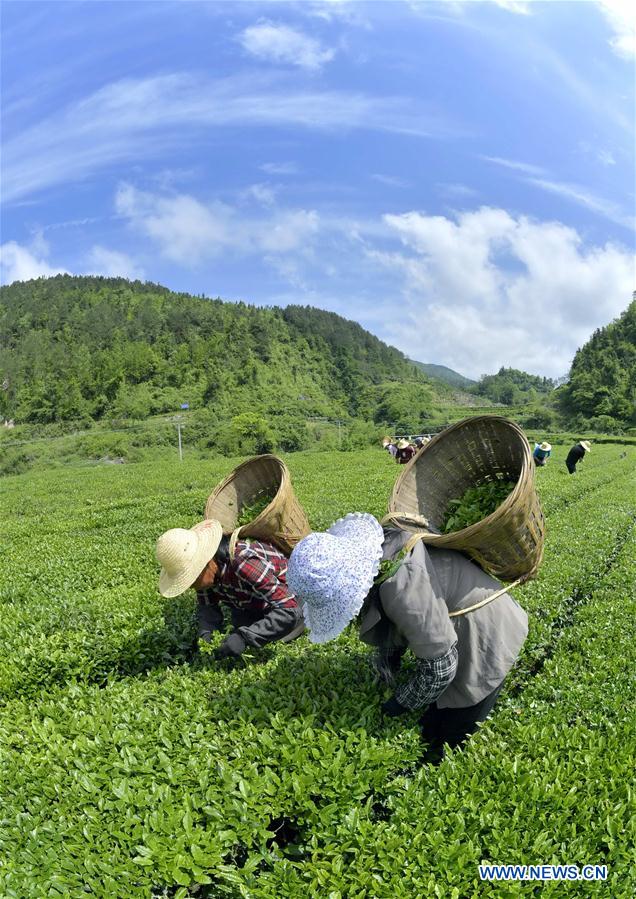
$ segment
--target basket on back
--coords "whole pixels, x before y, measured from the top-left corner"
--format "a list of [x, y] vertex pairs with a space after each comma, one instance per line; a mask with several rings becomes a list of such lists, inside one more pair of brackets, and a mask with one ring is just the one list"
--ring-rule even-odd
[[464, 552], [492, 575], [504, 581], [527, 580], [536, 575], [543, 553], [545, 522], [534, 484], [535, 469], [530, 446], [523, 432], [515, 423], [499, 416], [479, 416], [461, 421], [438, 434], [407, 464], [397, 479], [389, 503], [389, 515], [385, 520], [412, 532], [426, 531], [426, 525], [416, 520], [419, 515], [438, 531], [442, 529], [450, 499], [460, 499], [467, 489], [496, 480], [514, 481], [515, 486], [504, 502], [490, 515], [470, 527], [446, 534], [426, 533], [422, 540], [430, 545]]
[[[204, 517], [216, 519], [220, 522], [225, 534], [233, 534], [233, 538], [247, 536], [273, 543], [288, 555], [294, 545], [310, 532], [308, 520], [293, 491], [290, 474], [284, 462], [275, 455], [265, 454], [248, 460], [235, 468], [214, 490], [207, 500]], [[237, 529], [237, 521], [244, 506], [249, 506], [265, 492], [273, 496], [267, 507], [248, 523]]]

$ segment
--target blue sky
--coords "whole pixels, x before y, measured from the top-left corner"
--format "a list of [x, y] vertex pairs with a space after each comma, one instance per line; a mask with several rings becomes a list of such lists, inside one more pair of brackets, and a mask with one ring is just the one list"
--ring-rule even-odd
[[139, 277], [178, 290], [259, 304], [307, 303], [352, 318], [414, 359], [445, 364], [473, 377], [507, 365], [550, 376], [565, 374], [577, 345], [627, 307], [634, 286], [634, 17], [624, 0], [556, 2], [239, 2], [36, 2], [5, 0], [2, 5], [2, 283], [61, 271]]

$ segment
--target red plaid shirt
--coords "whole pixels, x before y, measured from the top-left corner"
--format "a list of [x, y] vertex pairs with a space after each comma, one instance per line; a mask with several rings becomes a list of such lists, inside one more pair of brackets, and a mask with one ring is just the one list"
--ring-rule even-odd
[[288, 590], [286, 579], [288, 558], [272, 544], [254, 540], [238, 540], [232, 560], [221, 567], [218, 577], [213, 587], [198, 592], [198, 596], [209, 603], [221, 601], [237, 608], [263, 610], [273, 607], [286, 608], [297, 608], [296, 596]]

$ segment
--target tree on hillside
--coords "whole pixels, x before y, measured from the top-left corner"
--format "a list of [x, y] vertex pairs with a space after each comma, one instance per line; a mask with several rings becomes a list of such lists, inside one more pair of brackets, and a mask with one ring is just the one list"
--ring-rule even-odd
[[577, 350], [572, 364], [568, 383], [558, 390], [559, 406], [568, 416], [581, 415], [589, 419], [601, 416], [605, 417], [606, 424], [619, 422], [636, 423], [636, 300], [632, 302], [619, 318], [605, 327], [597, 330], [583, 347]]
[[501, 367], [496, 375], [483, 375], [478, 383], [472, 390], [475, 394], [487, 397], [494, 402], [512, 406], [535, 402], [539, 395], [548, 395], [554, 388], [554, 382], [548, 378], [532, 375], [516, 369]]

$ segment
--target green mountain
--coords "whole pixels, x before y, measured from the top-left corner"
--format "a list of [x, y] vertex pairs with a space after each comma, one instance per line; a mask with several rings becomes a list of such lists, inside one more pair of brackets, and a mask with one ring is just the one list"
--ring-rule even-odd
[[465, 389], [470, 387], [476, 384], [476, 382], [445, 366], [436, 364], [413, 361], [413, 365], [423, 372], [429, 377], [442, 381], [454, 387]]
[[68, 420], [93, 421], [108, 417], [144, 419], [155, 414], [177, 411], [186, 402], [192, 411], [203, 410], [221, 423], [242, 416], [246, 430], [278, 422], [302, 422], [315, 417], [408, 425], [431, 413], [434, 397], [427, 378], [401, 353], [341, 316], [307, 307], [265, 308], [172, 292], [159, 285], [123, 279], [63, 275], [12, 284], [0, 290], [0, 415], [21, 422], [44, 423]]
[[559, 405], [568, 416], [577, 415], [585, 418], [600, 428], [610, 427], [617, 422], [636, 424], [636, 300], [633, 300], [621, 316], [605, 327], [596, 331], [585, 345], [577, 350], [572, 363], [568, 383], [558, 390]]

